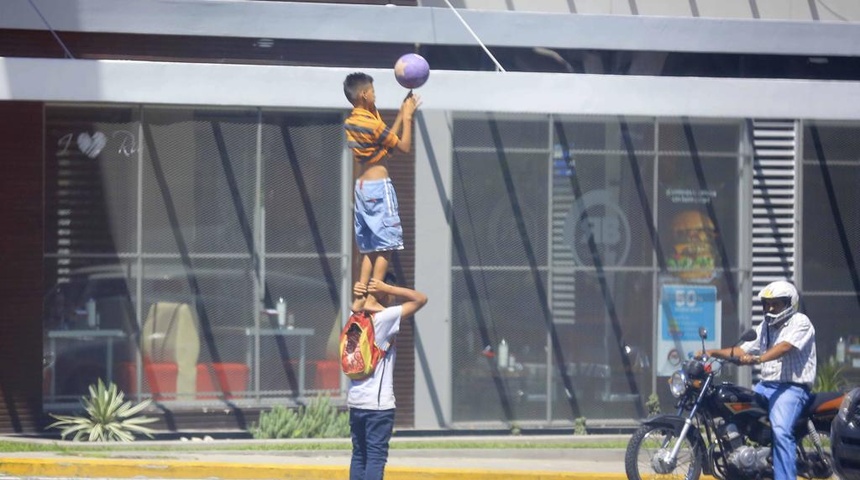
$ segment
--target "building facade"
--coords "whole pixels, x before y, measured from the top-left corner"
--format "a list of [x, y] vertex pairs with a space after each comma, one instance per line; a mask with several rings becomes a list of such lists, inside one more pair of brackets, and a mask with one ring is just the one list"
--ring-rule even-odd
[[[374, 76], [379, 108], [392, 115], [406, 92], [392, 78], [390, 65], [403, 53], [419, 51], [433, 67], [415, 123], [415, 155], [392, 158], [408, 248], [395, 258], [394, 270], [403, 281], [428, 294], [430, 301], [398, 338], [397, 396], [399, 429], [568, 428], [580, 417], [594, 426], [630, 423], [646, 414], [646, 401], [654, 394], [668, 405], [663, 378], [700, 344], [698, 327], [706, 326], [709, 346], [730, 343], [761, 316], [753, 295], [774, 278], [794, 280], [804, 294], [803, 309], [817, 325], [819, 357], [834, 355], [838, 339], [860, 343], [860, 283], [855, 264], [860, 123], [857, 13], [848, 2], [790, 2], [780, 11], [752, 2], [568, 2], [508, 2], [455, 4], [490, 56], [448, 7], [425, 2], [395, 6], [264, 2], [110, 2], [81, 0], [33, 5], [22, 1], [0, 5], [1, 148], [11, 174], [4, 176], [4, 320], [10, 328], [3, 354], [20, 369], [3, 369], [4, 431], [38, 431], [46, 413], [72, 410], [88, 385], [99, 378], [116, 382], [130, 395], [159, 401], [165, 429], [247, 428], [257, 412], [276, 404], [296, 405], [321, 392], [342, 400], [345, 382], [337, 370], [333, 343], [345, 317], [356, 263], [350, 213], [353, 170], [340, 127], [349, 106], [341, 92], [344, 75], [361, 68]], [[727, 379], [750, 383], [752, 371], [729, 371]], [[390, 27], [368, 31], [369, 21]]]

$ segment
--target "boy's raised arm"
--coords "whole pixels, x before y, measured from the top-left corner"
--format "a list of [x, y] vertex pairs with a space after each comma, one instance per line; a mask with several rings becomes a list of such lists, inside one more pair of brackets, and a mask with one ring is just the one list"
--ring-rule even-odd
[[401, 317], [407, 317], [412, 315], [423, 307], [427, 303], [428, 299], [426, 295], [420, 292], [408, 288], [389, 285], [377, 279], [371, 279], [368, 285], [368, 292], [373, 293], [378, 292], [391, 294], [407, 300], [401, 305], [402, 309]]
[[413, 114], [420, 104], [420, 97], [410, 92], [404, 100], [401, 106], [400, 111], [394, 122], [392, 130], [396, 135], [399, 129], [398, 121], [402, 122], [402, 135], [399, 135], [400, 140], [397, 145], [397, 149], [404, 153], [410, 153], [412, 146], [412, 124]]

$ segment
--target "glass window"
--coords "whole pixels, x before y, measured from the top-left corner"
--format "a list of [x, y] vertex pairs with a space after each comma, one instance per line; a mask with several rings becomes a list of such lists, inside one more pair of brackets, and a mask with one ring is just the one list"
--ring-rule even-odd
[[856, 139], [860, 131], [860, 125], [810, 123], [804, 127], [803, 208], [803, 239], [815, 239], [811, 242], [805, 241], [803, 270], [805, 290], [853, 292], [857, 285], [853, 285], [850, 273], [846, 267], [850, 258], [858, 260], [856, 252], [860, 251], [858, 236], [860, 232], [860, 218], [856, 207], [860, 202], [860, 193], [856, 187], [860, 179], [860, 142]]
[[[860, 177], [860, 124], [853, 122], [806, 122], [803, 131], [803, 200], [801, 222], [802, 246], [802, 310], [809, 315], [815, 325], [819, 359], [827, 359], [835, 354], [836, 344], [841, 336], [851, 344], [860, 343], [860, 331], [851, 320], [860, 314], [860, 304], [857, 300], [858, 278], [853, 268], [858, 264], [860, 247], [860, 215], [857, 208], [860, 198], [857, 187]], [[854, 375], [856, 369], [849, 366], [847, 375]]]
[[[45, 301], [45, 402], [76, 402], [98, 378], [116, 382], [127, 395], [151, 396], [163, 401], [253, 400], [323, 390], [340, 392], [340, 380], [332, 361], [331, 337], [339, 331], [339, 308], [345, 257], [341, 244], [342, 206], [342, 119], [339, 113], [261, 112], [255, 109], [132, 107], [89, 108], [54, 106], [46, 110], [46, 191], [50, 192], [45, 215], [52, 227], [45, 259], [46, 278], [54, 285]], [[286, 305], [284, 319], [276, 312], [280, 298]]]
[[545, 401], [534, 403], [529, 396], [546, 392], [526, 392], [523, 383], [527, 376], [521, 364], [544, 351], [548, 310], [545, 303], [546, 293], [548, 199], [548, 126], [545, 117], [520, 116], [515, 118], [469, 117], [454, 120], [453, 203], [454, 207], [453, 256], [453, 327], [454, 375], [454, 421], [545, 418]]
[[256, 177], [256, 150], [257, 114], [253, 111], [233, 111], [145, 108], [143, 129], [146, 142], [144, 152], [143, 191], [143, 249], [145, 253], [189, 254], [216, 253], [249, 256], [252, 244], [254, 192]]
[[[740, 164], [741, 121], [661, 120], [636, 118], [514, 117], [480, 119], [472, 115], [454, 119], [453, 209], [454, 213], [452, 317], [453, 321], [454, 415], [455, 422], [572, 422], [577, 418], [638, 418], [646, 415], [645, 404], [667, 362], [684, 355], [694, 347], [684, 343], [683, 352], [670, 356], [658, 338], [658, 302], [665, 284], [676, 284], [699, 294], [708, 314], [684, 319], [692, 325], [708, 321], [712, 341], [719, 341], [723, 323], [733, 323], [730, 334], [737, 330], [739, 293], [737, 287]], [[542, 150], [535, 139], [548, 136], [551, 147]], [[517, 132], [508, 143], [504, 132]]]

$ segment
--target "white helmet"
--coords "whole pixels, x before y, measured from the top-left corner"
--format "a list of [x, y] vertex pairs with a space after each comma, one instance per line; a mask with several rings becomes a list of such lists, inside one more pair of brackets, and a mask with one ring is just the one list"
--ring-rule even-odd
[[[765, 319], [769, 325], [775, 327], [780, 325], [798, 311], [799, 295], [794, 285], [786, 281], [775, 281], [763, 288], [759, 294], [759, 299], [763, 304]], [[782, 305], [774, 311], [768, 311], [767, 303], [777, 300], [781, 301]]]

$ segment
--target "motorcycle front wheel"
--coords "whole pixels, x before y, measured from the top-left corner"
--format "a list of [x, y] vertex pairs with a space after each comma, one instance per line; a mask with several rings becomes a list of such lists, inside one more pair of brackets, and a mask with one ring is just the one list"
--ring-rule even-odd
[[700, 442], [692, 441], [689, 435], [683, 439], [675, 461], [669, 461], [668, 457], [677, 440], [674, 429], [668, 426], [660, 425], [643, 425], [633, 435], [628, 444], [625, 456], [625, 468], [628, 480], [648, 480], [652, 479], [669, 480], [696, 480], [700, 477], [704, 455]]

